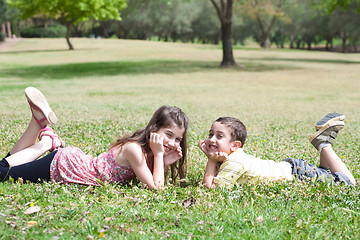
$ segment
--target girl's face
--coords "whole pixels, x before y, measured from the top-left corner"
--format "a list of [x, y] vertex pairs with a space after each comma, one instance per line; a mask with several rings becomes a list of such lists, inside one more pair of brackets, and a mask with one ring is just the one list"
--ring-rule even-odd
[[158, 133], [163, 139], [163, 146], [165, 151], [164, 156], [166, 156], [176, 151], [177, 148], [179, 147], [184, 135], [185, 131], [185, 129], [181, 128], [174, 124], [164, 128], [160, 128], [156, 133]]

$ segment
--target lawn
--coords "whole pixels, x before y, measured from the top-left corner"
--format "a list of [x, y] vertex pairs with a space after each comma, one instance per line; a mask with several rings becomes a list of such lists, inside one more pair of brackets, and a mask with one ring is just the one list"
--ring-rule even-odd
[[[212, 122], [220, 116], [233, 116], [242, 120], [248, 128], [248, 138], [244, 148], [246, 152], [262, 158], [280, 161], [288, 157], [301, 158], [318, 165], [319, 154], [307, 140], [315, 131], [313, 124], [328, 112], [339, 112], [346, 115], [345, 124], [333, 148], [349, 167], [357, 180], [360, 176], [359, 164], [360, 146], [360, 55], [283, 49], [265, 50], [247, 47], [233, 51], [237, 63], [244, 65], [246, 69], [219, 69], [222, 53], [218, 46], [109, 39], [72, 39], [76, 51], [67, 51], [65, 39], [21, 39], [9, 47], [0, 49], [0, 158], [4, 157], [25, 129], [31, 116], [23, 91], [28, 85], [42, 89], [60, 121], [54, 128], [68, 146], [78, 146], [90, 155], [96, 155], [106, 150], [110, 143], [121, 135], [128, 134], [146, 125], [153, 112], [162, 105], [175, 105], [183, 109], [191, 120], [188, 136], [188, 174], [186, 188], [168, 184], [162, 192], [153, 192], [142, 188], [136, 181], [124, 186], [108, 184], [102, 187], [93, 187], [47, 183], [33, 184], [0, 182], [0, 239], [146, 239], [150, 238], [193, 239], [285, 239], [337, 239], [342, 238], [359, 239], [360, 187], [331, 187], [321, 184], [311, 184], [300, 182], [249, 184], [230, 190], [206, 190], [201, 183], [206, 161], [197, 146], [198, 141], [206, 136]], [[36, 212], [27, 214], [28, 207], [38, 207]]]

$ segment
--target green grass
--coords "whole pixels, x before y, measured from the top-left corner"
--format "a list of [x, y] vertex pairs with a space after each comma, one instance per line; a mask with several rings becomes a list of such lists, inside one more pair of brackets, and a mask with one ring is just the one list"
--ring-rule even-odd
[[[211, 238], [218, 239], [285, 239], [320, 239], [359, 238], [359, 187], [330, 187], [297, 182], [245, 185], [233, 190], [206, 190], [201, 184], [206, 160], [197, 147], [197, 142], [206, 136], [212, 121], [221, 116], [228, 115], [240, 118], [248, 128], [248, 137], [244, 151], [262, 158], [279, 161], [288, 157], [302, 158], [318, 165], [318, 154], [307, 140], [314, 132], [313, 123], [329, 112], [340, 112], [346, 115], [346, 125], [337, 138], [334, 149], [350, 168], [356, 179], [359, 179], [360, 129], [360, 55], [290, 50], [237, 49], [234, 53], [237, 62], [246, 66], [246, 69], [220, 69], [221, 50], [207, 45], [134, 41], [110, 39], [103, 40], [73, 39], [76, 51], [64, 51], [67, 47], [64, 39], [27, 39], [18, 41], [10, 48], [0, 50], [0, 157], [4, 157], [25, 129], [31, 115], [23, 93], [24, 88], [31, 85], [42, 89], [60, 121], [54, 128], [69, 145], [78, 146], [90, 155], [96, 155], [104, 151], [117, 136], [126, 134], [145, 126], [154, 111], [163, 104], [179, 106], [187, 113], [191, 121], [189, 132], [187, 188], [168, 185], [163, 192], [153, 192], [142, 188], [135, 182], [125, 186], [109, 185], [98, 187], [45, 183], [41, 184], [26, 184], [7, 182], [0, 183], [0, 239], [83, 239], [87, 238], [122, 239], [146, 239], [150, 238], [195, 239]], [[39, 206], [41, 211], [28, 215], [23, 213], [31, 206]]]

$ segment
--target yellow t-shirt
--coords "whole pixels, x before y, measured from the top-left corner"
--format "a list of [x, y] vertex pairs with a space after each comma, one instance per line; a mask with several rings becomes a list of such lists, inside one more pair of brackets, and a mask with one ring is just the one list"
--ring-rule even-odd
[[283, 162], [276, 162], [272, 160], [263, 160], [247, 154], [241, 148], [229, 155], [228, 159], [222, 163], [219, 169], [218, 175], [214, 178], [214, 182], [221, 187], [227, 187], [231, 188], [236, 184], [242, 184], [248, 181], [255, 183], [261, 180], [293, 180], [292, 169], [290, 163], [282, 161]]

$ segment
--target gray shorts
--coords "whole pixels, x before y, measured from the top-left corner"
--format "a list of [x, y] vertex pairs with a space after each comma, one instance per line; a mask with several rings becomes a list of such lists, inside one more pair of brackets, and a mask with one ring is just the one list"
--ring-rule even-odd
[[317, 167], [308, 163], [304, 160], [302, 159], [298, 159], [288, 158], [283, 161], [285, 161], [290, 163], [292, 167], [292, 174], [298, 178], [300, 180], [308, 180], [310, 181], [314, 179], [316, 181], [322, 182], [326, 182], [329, 184], [337, 185], [338, 184], [353, 185], [348, 177], [344, 174], [340, 172], [336, 172], [332, 173], [327, 169], [321, 167]]

